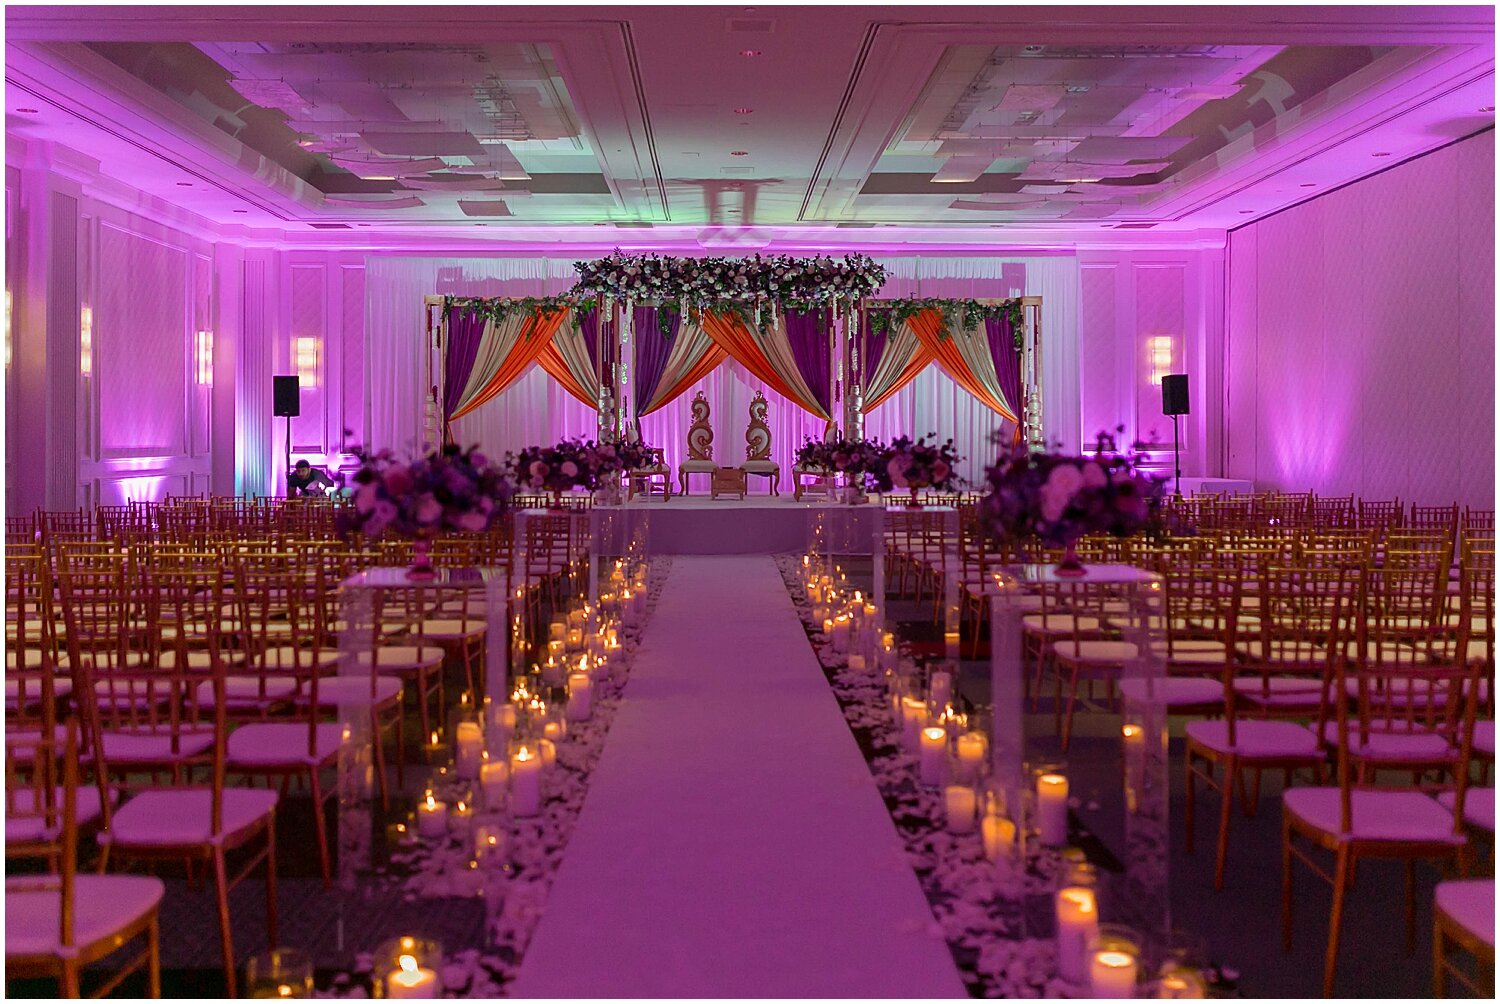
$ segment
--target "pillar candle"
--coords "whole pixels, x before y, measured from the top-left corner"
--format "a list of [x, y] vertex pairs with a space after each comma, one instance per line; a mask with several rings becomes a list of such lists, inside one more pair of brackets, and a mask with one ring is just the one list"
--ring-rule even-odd
[[549, 641], [561, 642], [565, 639], [566, 625], [562, 620], [553, 620], [549, 627]]
[[974, 829], [977, 798], [974, 788], [964, 785], [949, 785], [944, 792], [945, 810], [947, 827], [950, 832], [961, 834], [971, 833]]
[[544, 685], [551, 687], [563, 685], [564, 680], [564, 672], [562, 658], [549, 655], [548, 661], [541, 666], [541, 678]]
[[592, 679], [587, 671], [581, 670], [568, 674], [568, 691], [567, 718], [572, 721], [588, 721], [591, 714]]
[[945, 670], [939, 670], [932, 673], [929, 682], [929, 699], [940, 708], [951, 703], [952, 695], [952, 674]]
[[564, 639], [560, 638], [548, 641], [548, 661], [560, 661], [566, 656], [566, 643]]
[[505, 851], [505, 830], [497, 824], [488, 823], [476, 825], [473, 831], [474, 841], [474, 858], [481, 861], [501, 857]]
[[935, 725], [922, 729], [920, 736], [920, 766], [919, 773], [921, 784], [932, 787], [941, 787], [946, 779], [947, 755], [947, 731]]
[[472, 780], [478, 777], [482, 754], [484, 750], [484, 737], [482, 728], [478, 722], [464, 721], [457, 724], [455, 744], [457, 776], [462, 779]]
[[1058, 974], [1068, 983], [1081, 986], [1087, 982], [1089, 975], [1089, 948], [1098, 931], [1098, 919], [1094, 891], [1084, 887], [1067, 887], [1058, 891], [1055, 897], [1055, 908], [1057, 939]]
[[835, 652], [848, 652], [850, 647], [851, 629], [851, 619], [848, 614], [843, 614], [833, 620], [832, 629], [832, 647]]
[[487, 749], [498, 755], [508, 749], [510, 740], [515, 730], [517, 717], [515, 705], [507, 701], [487, 706], [486, 733], [485, 737]]
[[1120, 950], [1108, 949], [1092, 953], [1090, 977], [1091, 995], [1096, 998], [1109, 999], [1129, 999], [1135, 996], [1138, 971], [1138, 962], [1134, 955]]
[[462, 842], [467, 842], [473, 819], [473, 809], [464, 801], [460, 800], [448, 813], [447, 818], [448, 830]]
[[1043, 845], [1060, 846], [1067, 842], [1067, 801], [1069, 788], [1067, 778], [1061, 774], [1047, 773], [1038, 776], [1036, 784], [1037, 822], [1039, 838]]
[[982, 823], [982, 835], [986, 857], [993, 862], [999, 861], [1003, 858], [1007, 860], [1012, 856], [1017, 833], [1017, 828], [1014, 822], [997, 813], [987, 813]]
[[915, 754], [920, 750], [920, 733], [926, 721], [927, 711], [925, 703], [914, 697], [907, 696], [901, 699], [903, 745], [907, 752]]
[[479, 780], [485, 806], [492, 811], [504, 806], [508, 783], [509, 767], [504, 761], [488, 761], [481, 764]]
[[579, 607], [568, 612], [567, 619], [567, 624], [569, 628], [582, 628], [587, 618], [587, 609]]
[[424, 801], [417, 807], [418, 835], [425, 839], [441, 839], [447, 835], [447, 806], [444, 802], [436, 801], [432, 793], [428, 792]]
[[511, 776], [511, 808], [517, 817], [536, 816], [540, 807], [540, 779], [542, 764], [539, 752], [524, 745], [511, 758], [510, 772]]
[[857, 672], [862, 673], [866, 671], [866, 662], [863, 655], [857, 653], [851, 654], [848, 658], [848, 669], [852, 672]]
[[544, 738], [537, 742], [540, 761], [544, 771], [554, 766], [556, 762], [556, 746], [553, 740]]
[[441, 997], [441, 983], [436, 972], [430, 968], [419, 966], [413, 955], [400, 955], [399, 960], [399, 968], [391, 972], [386, 978], [386, 997], [392, 999], [428, 999]]
[[633, 591], [627, 588], [623, 593], [622, 602], [622, 615], [624, 623], [628, 626], [636, 625], [638, 619], [638, 614], [634, 599], [634, 595]]
[[581, 628], [570, 628], [567, 633], [566, 638], [566, 645], [569, 650], [577, 651], [582, 647], [583, 641], [583, 634]]
[[957, 778], [965, 784], [972, 784], [979, 778], [985, 755], [986, 745], [984, 736], [977, 732], [968, 732], [958, 736], [956, 741], [957, 761]]

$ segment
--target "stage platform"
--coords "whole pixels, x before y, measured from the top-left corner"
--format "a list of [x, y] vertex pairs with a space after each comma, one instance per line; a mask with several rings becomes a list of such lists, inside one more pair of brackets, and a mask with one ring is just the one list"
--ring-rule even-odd
[[801, 553], [807, 548], [810, 522], [817, 511], [828, 512], [843, 523], [850, 540], [864, 542], [864, 546], [851, 545], [847, 552], [868, 554], [877, 519], [885, 504], [840, 505], [819, 501], [794, 501], [789, 494], [778, 497], [751, 494], [743, 499], [726, 498], [712, 499], [706, 495], [674, 496], [668, 501], [638, 499], [617, 507], [598, 506], [593, 511], [597, 525], [605, 513], [621, 513], [627, 516], [646, 515], [649, 519], [649, 548], [654, 554], [711, 555]]

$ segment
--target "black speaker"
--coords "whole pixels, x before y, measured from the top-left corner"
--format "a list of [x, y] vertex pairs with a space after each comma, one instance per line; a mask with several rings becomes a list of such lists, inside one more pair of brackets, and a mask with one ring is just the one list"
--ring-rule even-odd
[[300, 413], [300, 395], [299, 378], [294, 375], [289, 376], [274, 376], [274, 416], [297, 417]]
[[1163, 375], [1161, 384], [1163, 414], [1169, 416], [1186, 414], [1190, 412], [1189, 402], [1188, 379], [1187, 374]]

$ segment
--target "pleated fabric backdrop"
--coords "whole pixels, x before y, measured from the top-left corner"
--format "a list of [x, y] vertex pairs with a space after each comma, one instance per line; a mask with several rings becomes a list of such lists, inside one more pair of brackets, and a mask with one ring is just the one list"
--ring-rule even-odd
[[[371, 256], [366, 263], [366, 407], [371, 446], [413, 453], [424, 443], [424, 296], [431, 294], [482, 296], [536, 296], [563, 294], [576, 278], [571, 259], [530, 257], [457, 259]], [[1043, 372], [1045, 438], [1073, 451], [1079, 447], [1078, 272], [1076, 260], [1071, 256], [1012, 258], [946, 256], [881, 258], [890, 275], [881, 295], [992, 298], [1025, 294], [1043, 297]], [[823, 422], [777, 395], [734, 361], [728, 361], [677, 399], [641, 421], [643, 436], [651, 445], [661, 447], [673, 469], [685, 455], [691, 401], [700, 389], [711, 404], [715, 459], [728, 465], [744, 458], [749, 403], [759, 389], [768, 399], [774, 458], [783, 466], [783, 484], [789, 484], [792, 456], [805, 437], [821, 435]], [[967, 459], [959, 474], [974, 482], [997, 452], [991, 440], [1003, 420], [933, 366], [866, 417], [867, 435], [885, 440], [903, 434], [952, 437]], [[493, 454], [569, 436], [594, 436], [596, 413], [568, 393], [540, 367], [535, 367], [508, 390], [452, 425], [455, 439], [462, 445], [477, 443]]]

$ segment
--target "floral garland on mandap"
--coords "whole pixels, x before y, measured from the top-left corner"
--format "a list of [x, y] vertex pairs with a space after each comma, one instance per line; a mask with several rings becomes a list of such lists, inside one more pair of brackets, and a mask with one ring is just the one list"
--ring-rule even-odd
[[573, 264], [580, 277], [572, 292], [576, 297], [605, 296], [638, 302], [681, 303], [700, 309], [721, 309], [727, 306], [771, 302], [794, 307], [808, 307], [861, 299], [875, 293], [885, 283], [886, 269], [867, 256], [851, 254], [839, 259], [824, 256], [801, 258], [782, 255], [741, 258], [682, 258], [651, 254], [626, 255], [618, 250], [606, 258]]
[[970, 329], [980, 327], [986, 318], [1006, 318], [1010, 321], [1016, 351], [1021, 352], [1024, 346], [1025, 308], [1020, 298], [1011, 298], [996, 302], [983, 302], [973, 299], [929, 298], [907, 298], [881, 301], [871, 304], [868, 315], [871, 333], [878, 334], [889, 330], [893, 331], [923, 311], [936, 311], [939, 316], [939, 339], [949, 339], [954, 328]]
[[[482, 317], [499, 325], [515, 313], [522, 313], [535, 319], [562, 310], [572, 310], [578, 306], [578, 299], [571, 295], [539, 297], [471, 297], [445, 296], [442, 301], [445, 315], [456, 307], [468, 315]], [[570, 314], [573, 318], [576, 327], [576, 315]]]
[[1113, 438], [1101, 432], [1096, 456], [1074, 456], [1057, 453], [1030, 453], [1020, 449], [986, 470], [988, 493], [980, 503], [979, 518], [983, 527], [994, 537], [1016, 540], [1034, 535], [1050, 546], [1072, 548], [1081, 537], [1097, 532], [1125, 538], [1144, 531], [1158, 514], [1166, 479], [1142, 472], [1134, 455], [1117, 454]]
[[[377, 539], [389, 531], [411, 540], [426, 541], [448, 532], [472, 533], [485, 531], [516, 491], [504, 467], [493, 463], [474, 446], [464, 450], [452, 444], [408, 462], [398, 461], [388, 449], [373, 454], [360, 447], [352, 451], [362, 464], [353, 477], [354, 488], [352, 506], [341, 509], [335, 517], [340, 534], [358, 532]], [[417, 565], [426, 565], [419, 554]]]

